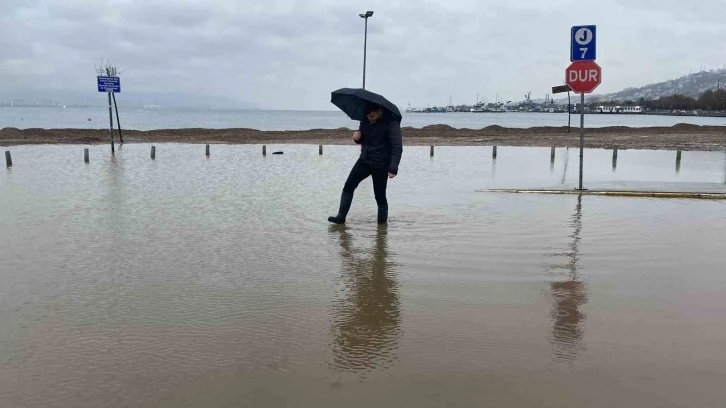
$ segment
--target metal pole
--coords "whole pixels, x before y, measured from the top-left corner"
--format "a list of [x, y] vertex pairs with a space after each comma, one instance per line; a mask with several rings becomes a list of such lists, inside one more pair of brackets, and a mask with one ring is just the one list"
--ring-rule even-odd
[[116, 115], [118, 131], [119, 131], [120, 140], [120, 144], [124, 143], [123, 139], [122, 132], [118, 110], [118, 108], [115, 97], [115, 94], [112, 93], [114, 107]]
[[584, 145], [584, 106], [585, 96], [583, 92], [581, 95], [580, 130], [580, 153], [579, 176], [579, 190], [583, 190], [583, 167]]
[[108, 103], [109, 111], [110, 129], [109, 127], [110, 135], [110, 139], [111, 143], [112, 155], [115, 151], [114, 141], [113, 130], [113, 126], [112, 105], [112, 96], [110, 90], [108, 93]]
[[568, 91], [568, 133], [570, 132], [571, 122], [571, 104], [570, 95], [570, 91]]
[[365, 83], [366, 69], [367, 49], [367, 23], [368, 17], [365, 17], [365, 24], [364, 45], [364, 52], [363, 73], [363, 89], [365, 89]]

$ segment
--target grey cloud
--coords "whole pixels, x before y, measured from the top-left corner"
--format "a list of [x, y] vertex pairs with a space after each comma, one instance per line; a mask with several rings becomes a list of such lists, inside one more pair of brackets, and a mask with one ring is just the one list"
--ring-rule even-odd
[[713, 16], [726, 15], [722, 1], [700, 1], [696, 7], [680, 1], [617, 0], [612, 2], [581, 0], [460, 1], [456, 2], [373, 0], [366, 4], [322, 0], [298, 1], [287, 0], [249, 1], [218, 0], [207, 2], [147, 0], [104, 2], [87, 0], [45, 1], [4, 0], [0, 6], [0, 86], [20, 91], [40, 82], [50, 82], [54, 87], [93, 92], [93, 65], [104, 55], [126, 70], [123, 75], [124, 92], [148, 92], [170, 90], [213, 96], [228, 95], [274, 108], [331, 109], [328, 92], [341, 86], [360, 86], [362, 69], [363, 22], [357, 14], [371, 8], [375, 13], [369, 24], [367, 86], [402, 104], [424, 105], [445, 103], [451, 94], [455, 102], [473, 102], [477, 92], [491, 101], [497, 93], [507, 99], [520, 99], [527, 91], [541, 97], [562, 80], [568, 61], [570, 25], [595, 22], [599, 29], [599, 61], [606, 79], [598, 91], [607, 92], [681, 75], [704, 64], [712, 67], [724, 64], [726, 34]]
[[673, 0], [614, 0], [615, 3], [630, 9], [638, 9], [656, 13], [669, 14], [680, 22], [691, 21], [706, 22], [719, 24], [723, 24], [723, 17], [726, 12], [726, 4], [723, 0], [695, 1]]

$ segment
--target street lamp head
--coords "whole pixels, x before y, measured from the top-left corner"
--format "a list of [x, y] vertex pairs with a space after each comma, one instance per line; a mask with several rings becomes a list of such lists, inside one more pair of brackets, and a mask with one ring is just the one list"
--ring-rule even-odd
[[360, 14], [358, 15], [362, 18], [366, 18], [370, 17], [375, 13], [372, 11], [368, 11], [364, 14]]

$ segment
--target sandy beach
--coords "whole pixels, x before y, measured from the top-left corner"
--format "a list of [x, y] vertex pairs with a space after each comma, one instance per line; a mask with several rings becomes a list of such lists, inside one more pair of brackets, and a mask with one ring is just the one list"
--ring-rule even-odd
[[[482, 129], [458, 129], [445, 125], [434, 125], [421, 128], [402, 127], [404, 145], [415, 146], [427, 145], [446, 146], [488, 145], [507, 146], [558, 147], [579, 147], [579, 129], [574, 126], [568, 134], [567, 127], [506, 128], [499, 126], [489, 126]], [[309, 144], [338, 145], [351, 143], [352, 130], [347, 128], [331, 129], [316, 129], [301, 131], [263, 131], [242, 128], [222, 129], [189, 128], [185, 129], [162, 129], [146, 131], [123, 130], [124, 143], [209, 143], [232, 144]], [[619, 126], [586, 129], [586, 148], [603, 148], [702, 151], [726, 150], [726, 127], [679, 124], [671, 127], [657, 127], [635, 128]], [[37, 144], [101, 144], [109, 142], [108, 129], [27, 129], [5, 128], [0, 131], [0, 146]], [[120, 139], [115, 131], [116, 143]]]

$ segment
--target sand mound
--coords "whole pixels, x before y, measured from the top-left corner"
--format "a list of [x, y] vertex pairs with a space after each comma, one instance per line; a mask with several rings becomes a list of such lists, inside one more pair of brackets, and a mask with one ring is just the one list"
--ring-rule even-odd
[[675, 130], [696, 130], [701, 128], [701, 126], [699, 125], [689, 124], [683, 123], [674, 124], [671, 128]]
[[483, 131], [494, 132], [499, 132], [506, 131], [509, 129], [498, 125], [490, 125], [480, 129]]
[[425, 126], [420, 130], [431, 131], [446, 131], [455, 130], [455, 128], [451, 126], [442, 124], [438, 124], [434, 125], [429, 125]]

